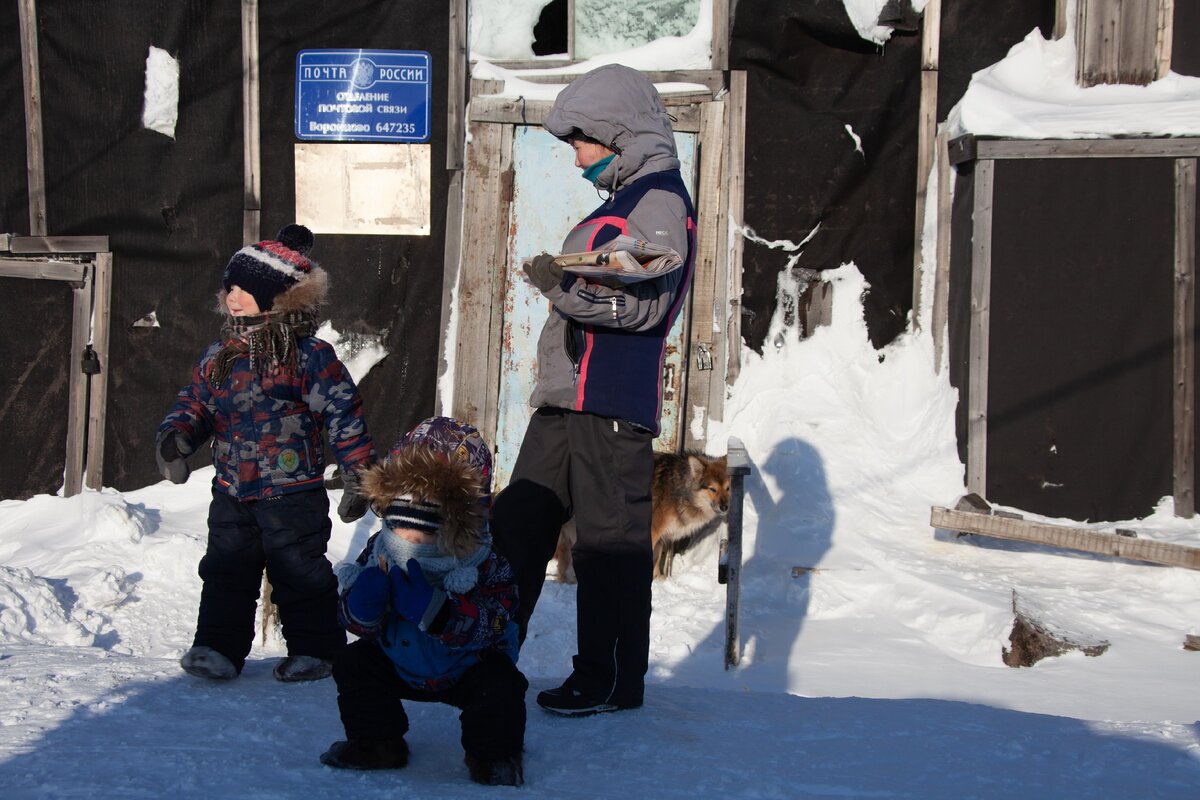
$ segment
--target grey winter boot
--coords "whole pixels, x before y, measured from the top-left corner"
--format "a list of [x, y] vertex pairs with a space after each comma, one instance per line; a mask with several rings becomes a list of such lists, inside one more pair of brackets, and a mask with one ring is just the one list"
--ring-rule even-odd
[[229, 659], [214, 649], [204, 646], [194, 646], [180, 659], [180, 665], [185, 672], [197, 677], [216, 680], [228, 680], [237, 677], [238, 671]]
[[523, 786], [523, 756], [519, 753], [514, 756], [492, 760], [483, 760], [466, 753], [464, 760], [467, 766], [471, 780], [481, 785], [504, 786]]
[[329, 677], [332, 670], [332, 661], [311, 656], [302, 656], [289, 656], [280, 660], [273, 669], [273, 674], [276, 679], [283, 682], [315, 681]]

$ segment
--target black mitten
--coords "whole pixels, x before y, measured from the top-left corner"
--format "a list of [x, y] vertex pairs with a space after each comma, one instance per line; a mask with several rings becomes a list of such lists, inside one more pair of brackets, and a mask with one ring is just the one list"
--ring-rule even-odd
[[563, 267], [554, 262], [554, 257], [546, 253], [541, 253], [523, 264], [523, 269], [533, 286], [543, 292], [561, 283], [563, 276]]
[[338, 516], [344, 522], [349, 523], [357, 520], [364, 516], [369, 507], [369, 499], [360, 493], [359, 483], [357, 474], [352, 471], [346, 471], [342, 476], [344, 489], [342, 498], [337, 509]]
[[186, 462], [186, 456], [192, 452], [192, 448], [187, 442], [182, 433], [176, 430], [170, 430], [160, 435], [156, 450], [156, 459], [159, 472], [167, 479], [176, 484], [181, 484], [186, 482], [190, 473], [190, 468]]

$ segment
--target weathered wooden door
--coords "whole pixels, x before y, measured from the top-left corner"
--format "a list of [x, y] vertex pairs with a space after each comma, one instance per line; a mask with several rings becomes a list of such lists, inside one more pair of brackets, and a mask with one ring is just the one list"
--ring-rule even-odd
[[[543, 251], [556, 252], [571, 227], [598, 206], [602, 200], [595, 188], [581, 177], [580, 170], [574, 166], [574, 151], [538, 126], [518, 125], [512, 139], [513, 193], [508, 230], [507, 272], [504, 279], [503, 327], [493, 486], [494, 492], [506, 485], [532, 411], [528, 404], [537, 376], [536, 344], [549, 307], [538, 291], [524, 281], [520, 266], [523, 260]], [[675, 450], [679, 441], [685, 366], [683, 354], [687, 314], [679, 314], [668, 340], [664, 368], [662, 431], [655, 443], [656, 449]], [[695, 134], [677, 132], [676, 139], [684, 181], [695, 198], [694, 172]]]

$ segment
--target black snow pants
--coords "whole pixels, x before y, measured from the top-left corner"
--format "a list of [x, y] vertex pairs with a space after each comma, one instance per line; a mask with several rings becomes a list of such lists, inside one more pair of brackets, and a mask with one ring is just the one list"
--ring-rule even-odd
[[547, 563], [554, 553], [561, 526], [573, 516], [578, 534], [572, 557], [577, 579], [577, 652], [567, 684], [595, 698], [630, 706], [642, 704], [648, 660], [653, 559], [650, 538], [653, 470], [652, 433], [623, 421], [559, 409], [539, 408], [531, 419], [508, 485], [494, 501], [492, 528], [496, 550], [507, 557], [517, 574], [522, 641], [543, 586]]
[[522, 753], [526, 723], [525, 693], [528, 688], [528, 681], [506, 655], [489, 651], [453, 685], [441, 691], [431, 691], [413, 687], [399, 677], [390, 658], [375, 641], [359, 639], [346, 646], [334, 661], [333, 676], [337, 686], [339, 712], [348, 739], [393, 739], [403, 737], [409, 729], [409, 721], [401, 701], [440, 702], [460, 709], [461, 743], [466, 753], [482, 761], [491, 761], [518, 756]]
[[207, 549], [198, 567], [203, 584], [194, 646], [209, 646], [226, 656], [240, 672], [253, 644], [255, 612], [265, 567], [289, 654], [332, 659], [345, 644], [345, 633], [337, 621], [337, 582], [325, 553], [331, 532], [328, 496], [324, 487], [245, 503], [214, 489], [208, 517], [209, 531]]

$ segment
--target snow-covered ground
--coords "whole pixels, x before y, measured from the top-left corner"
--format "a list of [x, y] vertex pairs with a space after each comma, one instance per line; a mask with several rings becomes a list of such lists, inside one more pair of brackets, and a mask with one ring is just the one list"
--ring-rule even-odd
[[[801, 343], [787, 334], [761, 358], [747, 351], [718, 442], [740, 437], [754, 465], [746, 484], [741, 666], [728, 672], [722, 665], [726, 587], [716, 582], [716, 537], [678, 557], [672, 578], [656, 583], [647, 705], [640, 710], [584, 719], [556, 718], [536, 708], [532, 695], [565, 677], [574, 648], [574, 587], [548, 582], [520, 663], [532, 684], [523, 796], [534, 797], [1031, 797], [1193, 798], [1200, 783], [1200, 653], [1182, 650], [1184, 635], [1200, 633], [1200, 572], [954, 536], [929, 527], [931, 505], [952, 505], [964, 491], [953, 438], [954, 391], [933, 372], [928, 336], [908, 336], [880, 352], [870, 348], [858, 303], [865, 284], [853, 265], [826, 274], [835, 287], [834, 324]], [[410, 704], [412, 761], [402, 772], [351, 775], [321, 766], [316, 756], [341, 734], [332, 682], [280, 685], [269, 672], [283, 645], [272, 636], [257, 646], [242, 677], [225, 685], [183, 675], [176, 660], [190, 644], [199, 590], [195, 569], [203, 550], [210, 467], [185, 484], [0, 502], [0, 781], [3, 797], [303, 797], [318, 796], [471, 798], [515, 790], [477, 788], [465, 776], [454, 709]], [[1018, 670], [1003, 665], [1015, 591], [1022, 610], [1080, 639], [1111, 643], [1099, 658], [1075, 652]], [[1175, 519], [1165, 510], [1145, 520], [1121, 522], [1147, 535], [1200, 546], [1200, 523]], [[355, 525], [335, 521], [332, 560], [356, 553], [371, 530], [371, 516]]]
[[[870, 348], [859, 308], [863, 279], [851, 264], [823, 275], [835, 288], [834, 323], [803, 342], [772, 331], [763, 357], [748, 352], [710, 449], [738, 436], [754, 464], [746, 483], [740, 667], [723, 668], [726, 588], [716, 582], [717, 543], [712, 538], [677, 559], [673, 576], [656, 584], [647, 704], [638, 711], [568, 720], [539, 711], [532, 696], [566, 676], [574, 649], [574, 587], [548, 582], [519, 663], [532, 683], [524, 787], [488, 789], [471, 784], [462, 765], [455, 710], [410, 704], [412, 763], [401, 772], [352, 775], [321, 766], [316, 756], [341, 735], [333, 683], [279, 684], [269, 670], [284, 648], [274, 636], [257, 645], [241, 678], [220, 686], [185, 676], [176, 661], [192, 641], [211, 469], [198, 471], [186, 485], [0, 502], [0, 798], [316, 797], [545, 798], [1194, 798], [1200, 796], [1200, 653], [1183, 650], [1184, 636], [1200, 634], [1200, 572], [952, 535], [929, 527], [929, 507], [954, 504], [965, 489], [953, 438], [954, 391], [934, 370], [929, 334], [907, 335], [880, 352]], [[1053, 137], [1141, 133], [1200, 134], [1199, 79], [1173, 76], [1146, 88], [1072, 90], [1064, 81], [1074, 57], [1034, 33], [998, 66], [979, 73], [950, 122], [959, 129], [984, 134]], [[1110, 643], [1098, 658], [1074, 652], [1017, 670], [1000, 661], [1013, 620], [1016, 607], [1077, 641]], [[681, 68], [707, 56], [709, 0], [703, 0], [693, 34], [591, 62], [574, 71], [630, 56], [640, 68]], [[1152, 537], [1200, 547], [1200, 522], [1176, 519], [1166, 498], [1148, 519], [1113, 523]], [[348, 525], [335, 520], [330, 559], [356, 554], [371, 531], [370, 520]], [[845, 0], [864, 38], [887, 39], [869, 23], [881, 0]], [[477, 74], [504, 78], [523, 91], [554, 92], [480, 63]], [[539, 0], [514, 0], [512, 9], [532, 8]]]

